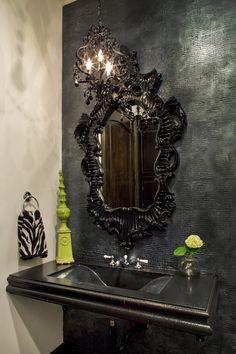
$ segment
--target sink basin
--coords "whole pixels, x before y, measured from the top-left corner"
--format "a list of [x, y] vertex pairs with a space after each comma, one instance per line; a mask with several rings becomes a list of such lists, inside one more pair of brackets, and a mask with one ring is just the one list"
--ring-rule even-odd
[[59, 279], [63, 279], [70, 280], [74, 284], [80, 284], [84, 283], [103, 286], [107, 287], [111, 287], [122, 288], [132, 290], [137, 290], [157, 294], [161, 292], [168, 283], [171, 280], [172, 276], [153, 272], [136, 270], [132, 269], [122, 268], [113, 268], [104, 266], [92, 265], [74, 265], [68, 268], [50, 275]]

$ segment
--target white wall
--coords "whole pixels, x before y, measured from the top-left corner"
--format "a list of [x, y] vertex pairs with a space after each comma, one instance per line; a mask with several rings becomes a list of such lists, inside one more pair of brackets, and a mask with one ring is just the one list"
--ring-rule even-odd
[[20, 354], [48, 353], [62, 342], [62, 312], [59, 306], [8, 294], [5, 290], [7, 276], [11, 273], [36, 264], [40, 264], [41, 260], [23, 261], [18, 261], [17, 236], [17, 218], [22, 206], [22, 198], [25, 191], [29, 191], [38, 198], [46, 232], [49, 254], [47, 261], [55, 258], [56, 245], [55, 230], [57, 221], [55, 212], [57, 203], [58, 173], [61, 163], [61, 76], [62, 0], [0, 0], [0, 164], [1, 168], [0, 181], [1, 198], [0, 209], [0, 315], [0, 354]]

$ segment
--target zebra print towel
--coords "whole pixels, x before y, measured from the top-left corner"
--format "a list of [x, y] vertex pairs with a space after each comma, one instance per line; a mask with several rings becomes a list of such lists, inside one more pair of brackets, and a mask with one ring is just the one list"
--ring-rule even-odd
[[23, 259], [28, 259], [36, 257], [47, 257], [48, 253], [46, 244], [44, 227], [41, 215], [39, 210], [31, 211], [23, 210], [18, 218], [18, 241], [20, 257]]

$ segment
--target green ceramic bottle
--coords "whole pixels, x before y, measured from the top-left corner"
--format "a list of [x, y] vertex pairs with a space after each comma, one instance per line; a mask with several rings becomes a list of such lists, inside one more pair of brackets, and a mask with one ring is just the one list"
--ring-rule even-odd
[[74, 260], [72, 251], [71, 232], [67, 225], [67, 220], [70, 215], [70, 210], [66, 204], [66, 196], [64, 183], [64, 179], [61, 171], [59, 171], [59, 206], [57, 209], [57, 215], [60, 220], [60, 225], [59, 229], [57, 233], [57, 251], [56, 264], [69, 264], [74, 263]]

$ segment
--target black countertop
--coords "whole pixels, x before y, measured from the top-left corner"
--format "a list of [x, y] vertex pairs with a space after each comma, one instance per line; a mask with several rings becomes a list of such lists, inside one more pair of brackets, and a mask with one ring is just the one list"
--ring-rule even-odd
[[[170, 328], [174, 328], [198, 335], [211, 335], [213, 331], [212, 325], [215, 317], [217, 298], [216, 276], [209, 274], [201, 274], [197, 277], [188, 279], [177, 272], [172, 273], [172, 278], [162, 291], [158, 294], [152, 294], [134, 290], [83, 283], [76, 284], [67, 279], [60, 279], [50, 275], [54, 273], [70, 267], [69, 265], [58, 265], [53, 261], [12, 274], [8, 278], [8, 282], [7, 291], [10, 293], [29, 297], [66, 306], [77, 307], [82, 309], [123, 318], [147, 323], [151, 323]], [[160, 273], [160, 270], [152, 270], [144, 269], [142, 272]]]

